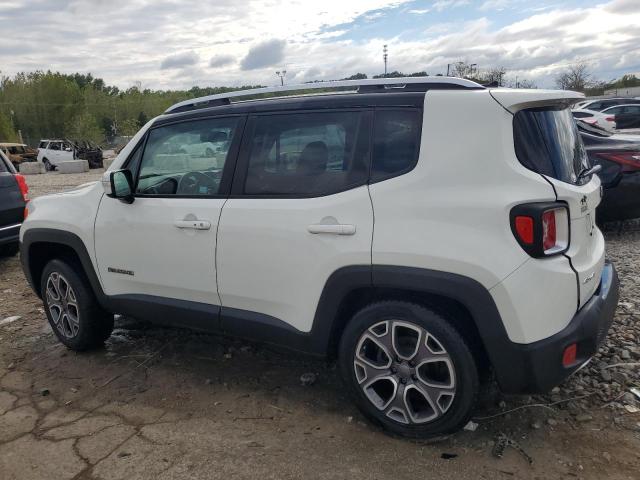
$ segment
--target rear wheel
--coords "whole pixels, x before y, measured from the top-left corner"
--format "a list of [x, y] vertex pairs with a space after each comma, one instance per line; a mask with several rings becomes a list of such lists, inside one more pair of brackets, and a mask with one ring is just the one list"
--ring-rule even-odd
[[100, 346], [110, 336], [113, 329], [114, 319], [113, 315], [101, 309], [82, 272], [78, 272], [76, 267], [72, 264], [57, 259], [49, 262], [45, 267], [41, 280], [41, 290], [45, 311], [50, 324], [54, 332], [60, 341], [70, 349], [78, 351], [86, 350]]
[[50, 171], [54, 171], [55, 169], [55, 167], [51, 164], [49, 160], [45, 158], [44, 160], [43, 158], [43, 162], [45, 166], [45, 170], [49, 172]]
[[341, 339], [339, 360], [342, 375], [362, 412], [389, 432], [412, 438], [425, 438], [452, 432], [461, 428], [469, 419], [475, 403], [479, 387], [478, 370], [472, 353], [459, 333], [441, 316], [417, 304], [393, 301], [372, 304], [356, 314], [347, 326]]

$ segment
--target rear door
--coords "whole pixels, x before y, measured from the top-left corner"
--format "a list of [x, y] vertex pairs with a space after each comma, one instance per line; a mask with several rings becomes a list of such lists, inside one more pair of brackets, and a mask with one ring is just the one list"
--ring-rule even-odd
[[544, 175], [551, 184], [559, 201], [566, 202], [570, 216], [570, 237], [569, 248], [565, 255], [570, 261], [571, 267], [576, 273], [579, 292], [579, 306], [583, 305], [593, 294], [599, 285], [600, 276], [604, 263], [604, 242], [603, 237], [595, 222], [596, 208], [601, 200], [601, 182], [597, 175], [585, 176], [584, 172], [590, 168], [588, 157], [571, 112], [567, 108], [557, 107], [543, 107], [517, 111], [514, 118], [514, 133], [517, 157], [524, 165]]
[[14, 176], [14, 171], [7, 157], [0, 151], [0, 238], [2, 238], [2, 231], [3, 227], [7, 232], [9, 227], [18, 225], [23, 222], [25, 204], [22, 194]]
[[354, 265], [369, 268], [371, 264], [371, 246], [373, 226], [373, 213], [367, 185], [369, 170], [369, 148], [371, 112], [367, 110], [302, 111], [257, 114], [250, 118], [238, 163], [231, 196], [223, 208], [220, 224], [217, 255], [219, 292], [222, 304], [222, 328], [230, 332], [247, 332], [251, 321], [273, 326], [283, 322], [299, 331], [310, 332], [322, 290], [329, 277], [341, 267]]

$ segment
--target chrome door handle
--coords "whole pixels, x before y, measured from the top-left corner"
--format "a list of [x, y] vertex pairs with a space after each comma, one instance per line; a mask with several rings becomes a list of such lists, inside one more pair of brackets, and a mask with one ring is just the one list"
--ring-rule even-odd
[[204, 220], [199, 220], [179, 220], [174, 223], [175, 227], [182, 229], [207, 230], [211, 229], [211, 222]]
[[323, 234], [346, 235], [351, 235], [355, 234], [356, 230], [356, 226], [351, 224], [314, 224], [307, 227], [309, 233], [316, 234]]

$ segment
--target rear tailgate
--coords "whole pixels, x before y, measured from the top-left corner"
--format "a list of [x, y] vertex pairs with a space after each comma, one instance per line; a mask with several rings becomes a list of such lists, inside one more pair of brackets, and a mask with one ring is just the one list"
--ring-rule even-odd
[[600, 179], [594, 175], [592, 179], [584, 185], [571, 185], [549, 177], [557, 193], [558, 200], [564, 201], [569, 205], [571, 226], [570, 233], [571, 237], [569, 250], [565, 254], [570, 258], [572, 267], [577, 273], [580, 294], [579, 307], [583, 306], [595, 292], [598, 286], [605, 259], [604, 248], [604, 240], [602, 234], [596, 225], [596, 208], [601, 199]]
[[514, 114], [514, 139], [516, 154], [523, 166], [544, 176], [552, 186], [558, 201], [566, 203], [569, 209], [570, 227], [569, 249], [563, 254], [569, 259], [571, 267], [576, 274], [578, 298], [578, 307], [583, 306], [591, 297], [598, 287], [604, 264], [604, 239], [595, 222], [595, 210], [601, 199], [600, 179], [596, 176], [580, 178], [580, 174], [590, 167], [588, 157], [569, 107], [583, 95], [574, 92], [560, 91], [512, 90], [498, 89], [491, 92], [495, 99], [505, 108]]

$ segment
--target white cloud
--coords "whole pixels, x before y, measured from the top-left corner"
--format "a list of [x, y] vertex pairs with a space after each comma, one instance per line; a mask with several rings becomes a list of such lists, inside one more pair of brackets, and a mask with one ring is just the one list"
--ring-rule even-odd
[[[425, 23], [413, 39], [408, 36], [346, 40], [343, 34], [352, 31], [351, 21], [368, 15], [370, 24], [384, 20], [383, 9], [401, 6], [407, 0], [325, 0], [321, 2], [262, 0], [136, 0], [74, 0], [65, 3], [57, 0], [13, 0], [0, 2], [0, 21], [3, 39], [0, 45], [0, 68], [5, 75], [27, 70], [44, 69], [91, 72], [108, 83], [126, 87], [140, 80], [146, 88], [188, 88], [194, 85], [213, 85], [274, 84], [279, 81], [275, 74], [275, 67], [286, 67], [288, 81], [341, 78], [359, 72], [374, 74], [382, 70], [381, 48], [384, 43], [389, 45], [389, 69], [409, 72], [425, 70], [431, 74], [446, 72], [446, 65], [462, 59], [478, 64], [481, 68], [502, 65], [520, 75], [550, 83], [553, 75], [569, 63], [585, 58], [597, 77], [608, 79], [619, 71], [636, 71], [640, 62], [640, 2], [636, 0], [615, 0], [588, 8], [564, 8], [561, 3], [499, 29], [490, 20], [491, 8], [501, 8], [503, 0], [487, 0], [476, 4], [486, 8], [477, 19], [463, 23], [431, 23], [429, 13], [471, 5], [467, 0], [438, 0], [427, 7], [410, 10], [412, 19]], [[48, 26], [33, 34], [25, 35], [24, 25], [40, 25], [44, 17]], [[281, 42], [261, 51], [255, 48], [270, 39]], [[163, 62], [167, 70], [158, 75]]]

